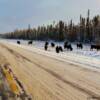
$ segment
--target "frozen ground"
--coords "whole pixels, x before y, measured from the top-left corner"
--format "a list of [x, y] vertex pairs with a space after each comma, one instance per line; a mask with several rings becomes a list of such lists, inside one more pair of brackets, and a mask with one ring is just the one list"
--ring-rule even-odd
[[[90, 50], [90, 45], [84, 45], [84, 46], [83, 50], [77, 49], [76, 45], [74, 44], [72, 45], [74, 49], [73, 52], [72, 52], [65, 50], [64, 49], [64, 53], [61, 54], [70, 54], [68, 53], [72, 54], [83, 55], [88, 57], [92, 57], [98, 59], [100, 59], [100, 51], [95, 50], [91, 51]], [[30, 46], [33, 46], [39, 49], [44, 49], [44, 46], [45, 42], [43, 41], [34, 41], [32, 45]], [[28, 40], [20, 40], [22, 45], [28, 45], [27, 42], [28, 44]], [[6, 40], [8, 39], [4, 40], [12, 43], [16, 43], [17, 40]], [[47, 51], [51, 52], [55, 52], [55, 49], [54, 49], [49, 46], [49, 50]], [[63, 42], [60, 43], [56, 42], [55, 41], [56, 45], [61, 45], [63, 48]]]
[[[26, 49], [31, 52], [34, 53], [40, 54], [41, 55], [45, 55], [52, 58], [62, 61], [67, 62], [71, 64], [75, 64], [76, 65], [85, 67], [91, 69], [98, 71], [99, 68], [100, 70], [100, 51], [95, 51], [97, 50], [90, 51], [90, 46], [88, 45], [84, 45], [84, 49], [82, 50], [77, 49], [75, 44], [72, 45], [74, 49], [75, 50], [71, 51], [64, 50], [64, 52], [58, 53], [60, 54], [55, 53], [55, 48], [51, 48], [49, 45], [49, 50], [47, 51], [44, 50], [44, 46], [45, 42], [43, 41], [34, 41], [32, 45], [28, 45], [28, 41], [20, 40], [21, 41], [21, 45], [19, 45], [15, 42], [17, 42], [17, 40], [0, 40], [4, 42], [4, 41], [9, 43], [13, 45], [15, 45], [22, 48]], [[60, 43], [56, 42], [56, 45], [60, 45], [63, 46], [63, 43]]]
[[[19, 45], [11, 41], [11, 42], [6, 40], [5, 42], [4, 40], [0, 42], [0, 53], [1, 63], [3, 57], [5, 58], [3, 64], [10, 64], [10, 68], [11, 68], [13, 72], [18, 78], [22, 83], [25, 88], [26, 92], [34, 98], [38, 98], [36, 100], [83, 100], [87, 100], [87, 98], [91, 98], [100, 97], [100, 59], [94, 58], [96, 57], [91, 57], [80, 54], [74, 53], [74, 51], [72, 52], [68, 52], [66, 51], [62, 53], [57, 54], [54, 50], [50, 48], [48, 52], [43, 49], [43, 45], [44, 43], [37, 42], [37, 45], [34, 41], [34, 44], [31, 46], [26, 45], [27, 42], [21, 41], [25, 45]], [[40, 45], [41, 43], [41, 47]]]

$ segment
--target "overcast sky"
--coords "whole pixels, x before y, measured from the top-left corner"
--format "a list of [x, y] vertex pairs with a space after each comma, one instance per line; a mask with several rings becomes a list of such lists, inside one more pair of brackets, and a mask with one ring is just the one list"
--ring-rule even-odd
[[87, 10], [90, 9], [91, 11], [91, 17], [92, 17], [97, 14], [100, 14], [100, 0], [0, 0], [0, 32], [2, 33], [12, 31], [16, 29], [20, 29], [27, 28], [29, 23], [32, 26], [30, 27], [35, 27], [39, 25], [48, 24], [51, 22], [53, 22], [55, 20], [63, 20], [67, 22], [69, 21], [67, 20], [73, 19], [76, 23], [79, 19], [80, 14], [83, 14], [81, 15], [86, 16], [87, 14]]

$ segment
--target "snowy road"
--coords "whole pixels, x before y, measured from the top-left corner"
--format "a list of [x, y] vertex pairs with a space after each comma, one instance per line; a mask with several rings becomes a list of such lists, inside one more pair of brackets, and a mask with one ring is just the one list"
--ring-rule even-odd
[[11, 66], [11, 68], [16, 75], [24, 85], [25, 88], [28, 93], [32, 95], [33, 99], [34, 100], [87, 100], [88, 96], [89, 97], [99, 98], [96, 100], [100, 100], [100, 60], [98, 59], [93, 58], [85, 56], [74, 54], [69, 53], [65, 54], [64, 53], [58, 54], [51, 52], [46, 52], [43, 50], [32, 47], [24, 46], [20, 46], [15, 44], [4, 42], [2, 43], [1, 41], [0, 46], [0, 54], [7, 60], [0, 63], [9, 63]]
[[81, 54], [77, 54], [72, 52], [66, 52], [68, 53], [64, 52], [59, 54], [57, 54], [54, 52], [46, 51], [46, 53], [43, 49], [31, 46], [22, 45], [18, 45], [14, 43], [9, 43], [18, 47], [20, 47], [24, 49], [29, 51], [30, 52], [36, 53], [42, 55], [50, 57], [55, 59], [69, 63], [71, 63], [75, 64], [79, 66], [82, 65], [80, 66], [84, 67], [98, 71], [100, 71], [97, 69], [100, 69], [100, 59], [98, 59], [94, 57], [86, 56]]

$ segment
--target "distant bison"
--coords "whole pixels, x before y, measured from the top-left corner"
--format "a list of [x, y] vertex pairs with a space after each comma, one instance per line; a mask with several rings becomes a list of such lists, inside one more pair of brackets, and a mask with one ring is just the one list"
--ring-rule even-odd
[[68, 50], [72, 51], [73, 49], [71, 44], [70, 43], [67, 47]]
[[59, 46], [56, 46], [56, 53], [57, 53], [61, 52], [59, 50]]
[[49, 45], [46, 45], [45, 44], [44, 48], [47, 52], [48, 46]]
[[63, 49], [60, 45], [59, 47], [59, 51], [63, 52]]
[[96, 49], [96, 50], [100, 50], [100, 45], [91, 45], [91, 50]]
[[66, 49], [68, 44], [67, 40], [64, 44], [64, 49]]
[[31, 39], [28, 43], [29, 45], [33, 43], [33, 41]]
[[45, 50], [47, 51], [49, 43], [46, 41], [44, 47]]
[[73, 49], [71, 44], [65, 44], [64, 46], [64, 50], [65, 49], [72, 51]]
[[55, 47], [55, 45], [52, 41], [51, 46], [51, 47]]
[[45, 45], [49, 45], [49, 41], [48, 43], [46, 40]]
[[77, 43], [77, 49], [83, 49], [83, 47], [82, 43]]
[[17, 41], [17, 44], [21, 44], [20, 41]]
[[58, 53], [63, 52], [63, 48], [60, 46], [56, 46], [56, 53]]

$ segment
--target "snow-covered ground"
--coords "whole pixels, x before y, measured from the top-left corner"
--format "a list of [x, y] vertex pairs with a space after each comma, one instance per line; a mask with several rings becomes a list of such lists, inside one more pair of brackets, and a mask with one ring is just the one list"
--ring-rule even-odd
[[[81, 99], [84, 95], [86, 99], [88, 95], [89, 96], [93, 95], [93, 97], [98, 97], [99, 92], [100, 93], [99, 89], [100, 85], [100, 59], [96, 58], [97, 57], [88, 56], [81, 54], [76, 53], [77, 50], [75, 45], [73, 43], [74, 51], [70, 52], [71, 51], [65, 51], [61, 53], [57, 54], [51, 47], [48, 52], [43, 49], [44, 43], [45, 42], [41, 42], [35, 41], [34, 42], [32, 46], [26, 45], [27, 41], [20, 41], [25, 45], [18, 45], [14, 39], [14, 41], [8, 40], [4, 40], [0, 42], [0, 46], [1, 50], [0, 51], [1, 55], [2, 55], [6, 58], [3, 60], [7, 60], [8, 63], [12, 66], [12, 70], [19, 79], [21, 79], [21, 81], [27, 89], [27, 86], [32, 85], [30, 86], [34, 88], [33, 85], [37, 84], [35, 89], [32, 89], [30, 94], [32, 94], [34, 98], [34, 92], [35, 90], [39, 90], [40, 92], [39, 97], [41, 93], [41, 89], [47, 90], [50, 86], [50, 92], [55, 94], [58, 90], [61, 98], [62, 95], [64, 99], [64, 100], [67, 98], [70, 100], [70, 96], [72, 100], [72, 96], [73, 94], [73, 98], [81, 96], [80, 94], [82, 93], [82, 97], [79, 98]], [[83, 51], [86, 50], [90, 51], [89, 50], [89, 46], [86, 46]], [[48, 94], [44, 94], [46, 93], [45, 90], [43, 96], [49, 98]], [[65, 97], [67, 92], [68, 92], [68, 97]], [[59, 86], [62, 87], [64, 88], [59, 88]], [[64, 96], [61, 93], [63, 92]], [[18, 55], [18, 56], [16, 55], [17, 53]], [[8, 54], [9, 56], [9, 57], [7, 56]], [[32, 84], [29, 83], [31, 82]], [[56, 84], [59, 83], [61, 84]], [[58, 96], [58, 92], [57, 95]]]
[[[55, 52], [55, 48], [51, 48], [49, 45], [49, 50], [47, 51], [44, 50], [44, 46], [45, 42], [43, 41], [33, 41], [33, 44], [32, 45], [28, 45], [28, 41], [20, 40], [21, 41], [21, 45], [19, 45], [15, 42], [17, 42], [17, 40], [1, 40], [4, 44], [4, 42], [9, 43], [16, 46], [20, 47], [29, 51], [30, 52], [36, 53], [38, 54], [47, 56], [52, 58], [53, 59], [57, 59], [57, 60], [65, 62], [79, 66], [91, 69], [96, 71], [100, 71], [100, 51], [95, 51], [97, 50], [90, 51], [90, 46], [88, 45], [84, 45], [84, 49], [82, 50], [77, 49], [75, 44], [72, 45], [74, 49], [75, 50], [71, 51], [63, 50], [65, 51], [58, 54]], [[63, 46], [63, 43], [56, 43], [56, 45], [60, 45]]]
[[[76, 45], [74, 44], [72, 44], [73, 50], [72, 52], [65, 50], [63, 51], [65, 52], [61, 54], [66, 54], [64, 53], [69, 54], [73, 54], [82, 55], [89, 57], [92, 57], [98, 59], [100, 59], [100, 51], [95, 50], [91, 51], [90, 49], [90, 45], [84, 45], [84, 47], [81, 51], [81, 49], [77, 49]], [[33, 46], [40, 49], [44, 49], [44, 46], [45, 42], [43, 41], [33, 41], [33, 44], [29, 46]], [[28, 40], [20, 40], [22, 45], [28, 45]], [[18, 40], [13, 40], [5, 39], [5, 41], [13, 43], [16, 43], [17, 41]], [[48, 51], [51, 52], [55, 52], [55, 49], [54, 49], [49, 46], [49, 47]], [[59, 42], [55, 42], [56, 45], [61, 45], [63, 48], [63, 42], [57, 43]]]

